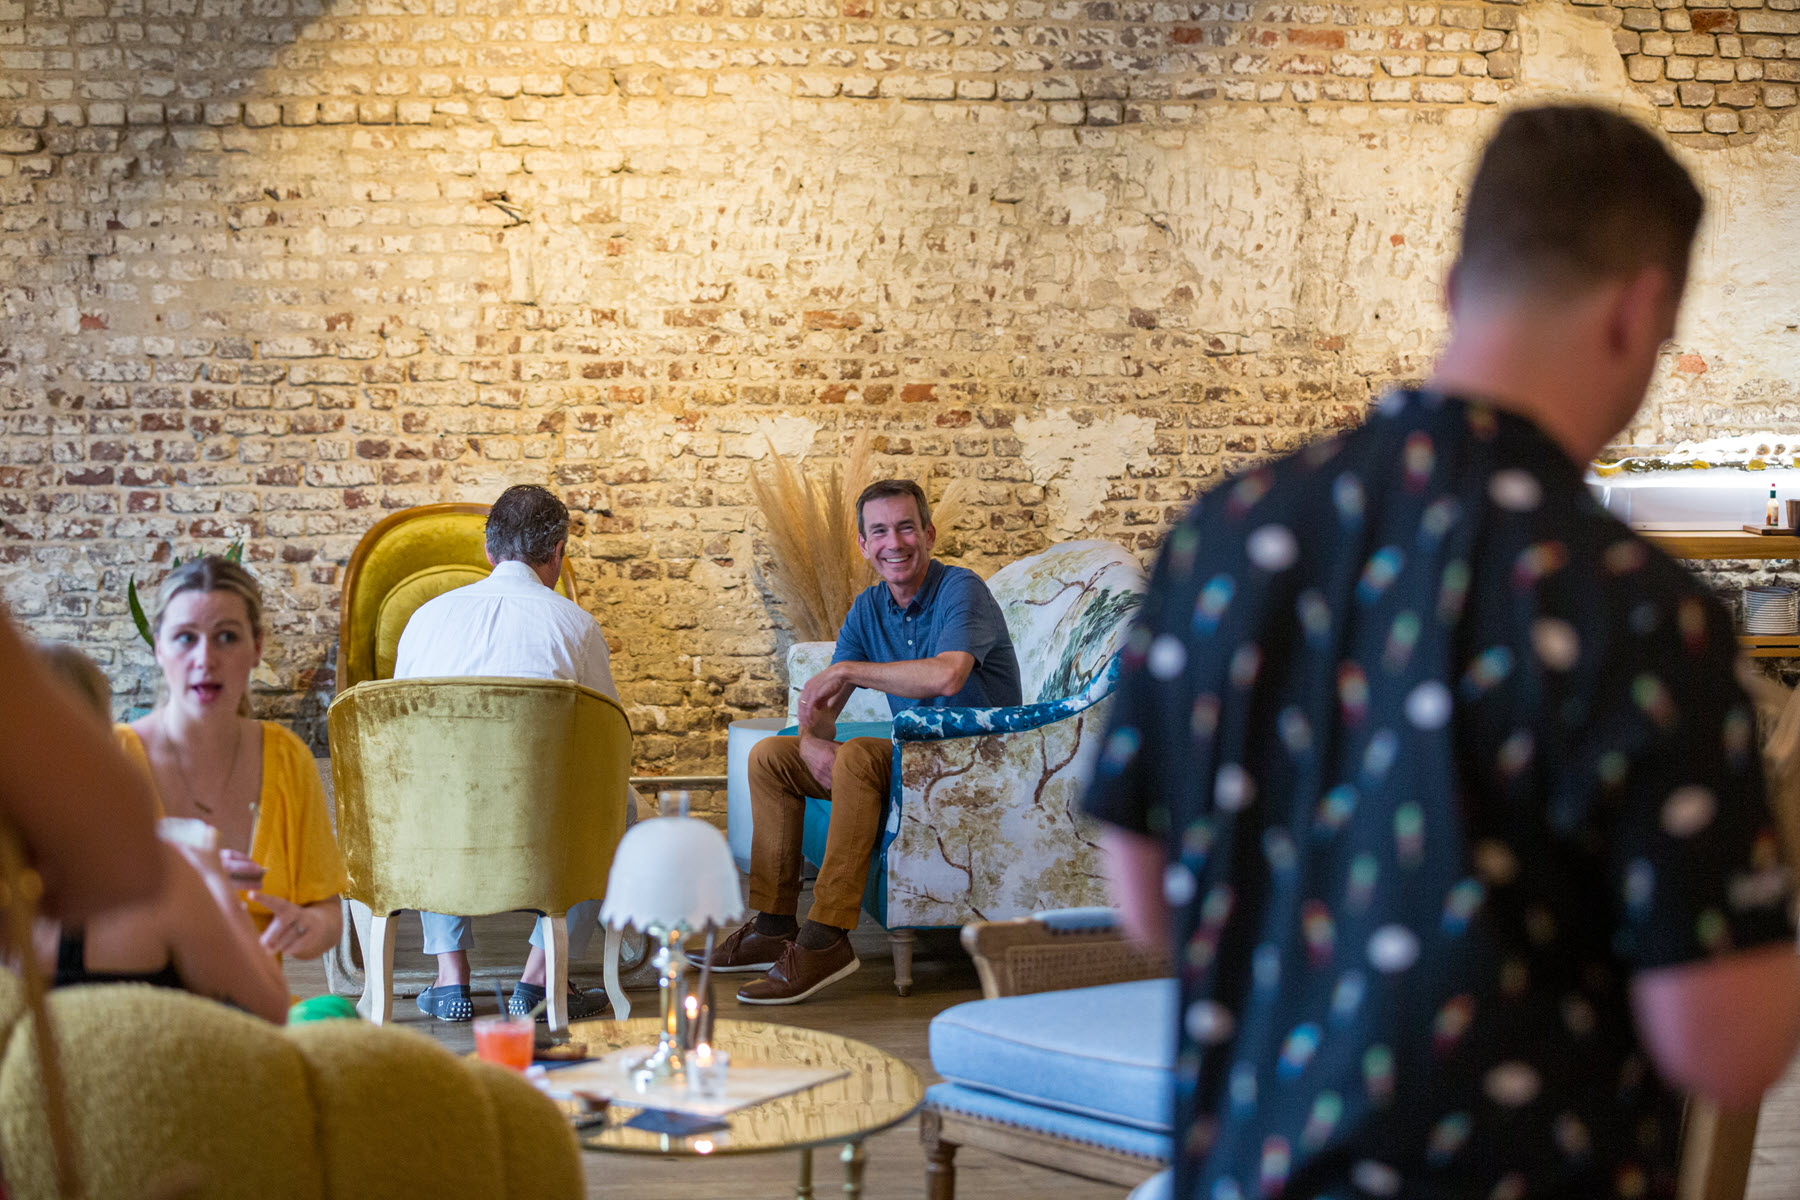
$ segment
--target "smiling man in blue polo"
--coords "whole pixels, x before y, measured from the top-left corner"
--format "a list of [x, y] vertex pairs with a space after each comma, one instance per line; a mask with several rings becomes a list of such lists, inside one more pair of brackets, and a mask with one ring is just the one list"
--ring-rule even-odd
[[[870, 485], [857, 500], [858, 545], [880, 580], [858, 596], [840, 632], [831, 665], [808, 681], [799, 696], [799, 736], [763, 739], [752, 752], [748, 773], [754, 819], [750, 903], [759, 912], [716, 949], [714, 971], [767, 973], [738, 992], [739, 1001], [752, 1004], [794, 1004], [855, 971], [859, 964], [846, 934], [857, 922], [871, 855], [880, 832], [892, 761], [892, 741], [882, 738], [836, 739], [836, 719], [856, 687], [885, 692], [892, 712], [919, 706], [986, 707], [1018, 705], [1023, 700], [1017, 659], [1000, 608], [976, 573], [931, 559], [937, 535], [923, 491], [910, 480], [885, 480]], [[808, 795], [833, 804], [827, 847], [807, 922], [797, 923], [804, 807]]]

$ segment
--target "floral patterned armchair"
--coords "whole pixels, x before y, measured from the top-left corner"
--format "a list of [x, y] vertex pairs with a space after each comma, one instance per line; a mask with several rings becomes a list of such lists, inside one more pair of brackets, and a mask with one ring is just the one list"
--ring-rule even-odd
[[[922, 708], [891, 717], [884, 695], [858, 688], [840, 717], [843, 736], [876, 734], [868, 723], [891, 723], [896, 749], [888, 808], [863, 905], [891, 933], [898, 991], [910, 993], [913, 930], [1022, 916], [1044, 909], [1104, 904], [1106, 899], [1093, 826], [1077, 810], [1088, 766], [1097, 750], [1117, 670], [1116, 658], [1146, 584], [1135, 557], [1109, 541], [1079, 541], [1059, 545], [1000, 569], [987, 583], [1003, 611], [1019, 660], [1024, 704], [1006, 708]], [[794, 721], [800, 687], [831, 660], [832, 642], [797, 643], [789, 653], [789, 721]], [[815, 864], [822, 859], [830, 805], [809, 800], [804, 853]]]

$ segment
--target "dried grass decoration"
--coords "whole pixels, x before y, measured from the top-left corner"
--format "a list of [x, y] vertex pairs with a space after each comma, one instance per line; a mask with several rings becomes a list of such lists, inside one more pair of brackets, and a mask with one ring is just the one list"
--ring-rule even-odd
[[[844, 462], [832, 465], [823, 480], [785, 457], [769, 442], [771, 470], [766, 478], [754, 469], [749, 476], [753, 495], [767, 527], [774, 557], [764, 575], [800, 641], [834, 641], [855, 597], [874, 581], [872, 570], [859, 551], [856, 536], [856, 499], [876, 477], [872, 460], [872, 436], [866, 429], [857, 435]], [[963, 511], [964, 479], [954, 481], [933, 506], [933, 521], [940, 533], [939, 552], [952, 549], [946, 545]]]
[[834, 640], [856, 595], [872, 581], [872, 571], [856, 545], [855, 501], [871, 479], [871, 440], [866, 430], [856, 438], [844, 463], [833, 464], [822, 482], [807, 467], [790, 462], [769, 442], [771, 468], [767, 477], [754, 470], [749, 474], [752, 493], [767, 526], [773, 557], [764, 576], [798, 637], [802, 641]]

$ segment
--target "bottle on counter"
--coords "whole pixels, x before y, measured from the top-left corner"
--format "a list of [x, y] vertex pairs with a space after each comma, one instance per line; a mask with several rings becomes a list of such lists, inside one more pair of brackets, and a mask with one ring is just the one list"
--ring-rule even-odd
[[1765, 525], [1769, 527], [1780, 527], [1782, 523], [1781, 509], [1776, 494], [1776, 489], [1771, 486], [1766, 507], [1766, 514]]

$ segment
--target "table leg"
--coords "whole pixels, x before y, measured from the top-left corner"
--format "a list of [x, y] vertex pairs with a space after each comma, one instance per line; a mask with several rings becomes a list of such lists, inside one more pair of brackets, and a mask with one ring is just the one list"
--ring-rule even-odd
[[845, 1168], [844, 1193], [846, 1200], [861, 1200], [863, 1192], [863, 1176], [866, 1157], [861, 1141], [847, 1142], [840, 1156]]
[[812, 1180], [813, 1152], [811, 1147], [799, 1150], [800, 1162], [796, 1193], [796, 1200], [813, 1200], [813, 1184]]

